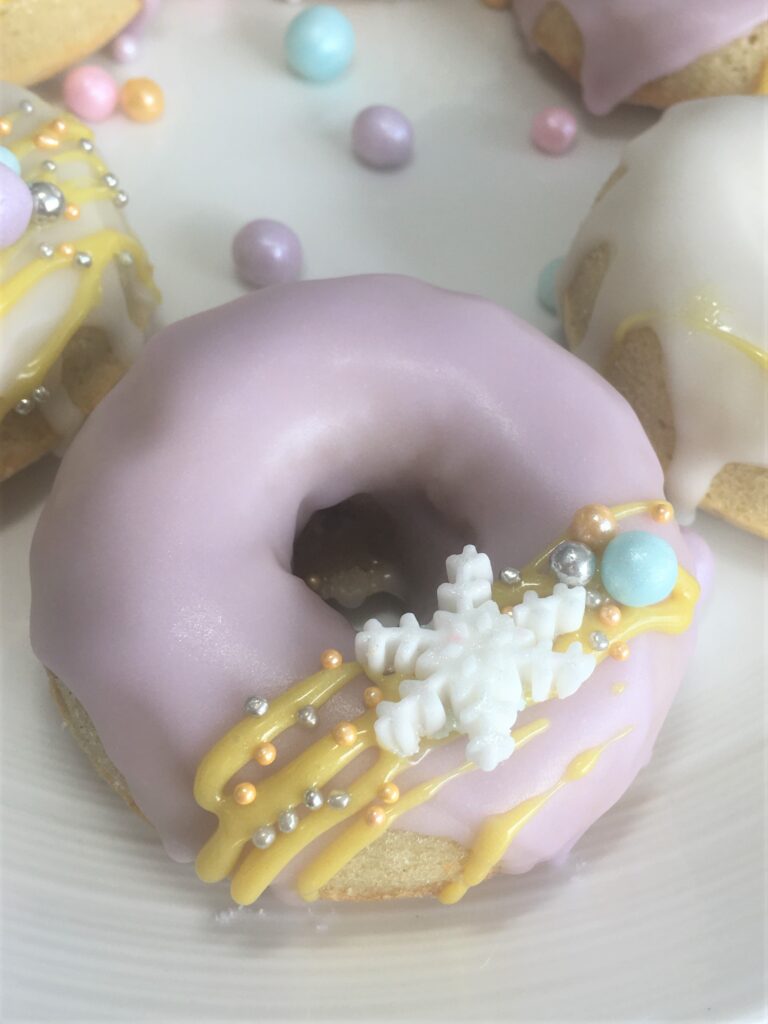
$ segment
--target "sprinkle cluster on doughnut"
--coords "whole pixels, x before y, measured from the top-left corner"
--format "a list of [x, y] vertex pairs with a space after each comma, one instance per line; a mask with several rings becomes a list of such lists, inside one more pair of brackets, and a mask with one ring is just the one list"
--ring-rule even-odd
[[[249, 904], [268, 886], [312, 898], [357, 899], [433, 894], [450, 903], [495, 869], [517, 873], [566, 854], [582, 833], [621, 796], [647, 758], [679, 682], [694, 640], [691, 623], [708, 556], [694, 536], [682, 534], [662, 496], [661, 468], [630, 406], [593, 371], [503, 309], [403, 278], [372, 276], [271, 288], [167, 328], [90, 418], [67, 453], [32, 544], [32, 642], [92, 759], [157, 828], [171, 857], [196, 861], [205, 881], [231, 876], [234, 899]], [[295, 573], [297, 541], [314, 515], [353, 500], [374, 504], [394, 525], [400, 594], [408, 612], [394, 627], [370, 620], [359, 633]]]
[[0, 481], [52, 449], [68, 441], [94, 406], [124, 372], [143, 346], [158, 299], [147, 255], [126, 224], [123, 209], [129, 198], [95, 148], [89, 128], [23, 89], [5, 84], [0, 93], [0, 142], [17, 159], [20, 175], [32, 196], [32, 218], [23, 234], [0, 252], [2, 354], [0, 358]]
[[768, 89], [768, 20], [763, 0], [642, 0], [514, 0], [514, 9], [523, 32], [532, 47], [541, 49], [581, 84], [584, 104], [593, 114], [605, 114], [624, 101], [661, 108], [690, 99], [729, 94], [764, 92]]

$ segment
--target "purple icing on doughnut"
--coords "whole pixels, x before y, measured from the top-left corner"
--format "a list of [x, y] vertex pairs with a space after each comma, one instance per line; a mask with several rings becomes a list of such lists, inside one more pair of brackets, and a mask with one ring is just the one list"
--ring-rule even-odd
[[[580, 76], [585, 107], [595, 114], [606, 114], [644, 85], [660, 77], [680, 70], [703, 55], [712, 52], [745, 35], [767, 20], [765, 0], [642, 0], [558, 0], [572, 15], [583, 38], [584, 54]], [[552, 0], [515, 0], [514, 9], [526, 38], [535, 47], [534, 32], [539, 17]]]
[[[371, 276], [273, 287], [171, 326], [160, 335], [88, 420], [65, 457], [32, 547], [32, 639], [36, 654], [84, 703], [112, 760], [173, 858], [190, 860], [210, 831], [212, 819], [193, 801], [192, 786], [197, 760], [238, 718], [249, 693], [269, 697], [316, 669], [319, 651], [332, 646], [351, 657], [354, 633], [348, 622], [290, 573], [293, 538], [312, 513], [362, 491], [374, 494], [409, 532], [409, 565], [420, 586], [412, 610], [429, 617], [446, 555], [473, 541], [499, 566], [523, 564], [561, 535], [575, 510], [591, 501], [611, 504], [662, 497], [662, 471], [632, 409], [599, 375], [513, 315], [487, 302], [398, 277]], [[575, 696], [527, 710], [518, 721], [545, 715], [553, 723], [545, 734], [492, 772], [460, 778], [396, 825], [469, 842], [487, 814], [498, 812], [554, 783], [574, 755], [632, 725], [627, 739], [610, 747], [590, 776], [553, 799], [510, 847], [502, 866], [521, 872], [542, 859], [557, 858], [622, 794], [646, 759], [692, 650], [693, 630], [679, 637], [648, 633], [633, 641], [630, 662], [605, 661]], [[700, 544], [689, 547], [678, 526], [642, 519], [641, 527], [664, 535], [688, 570], [699, 576], [709, 558]], [[321, 711], [321, 726], [359, 713], [360, 694], [344, 691]], [[411, 779], [435, 774], [462, 753], [452, 744], [407, 773]], [[282, 887], [297, 869], [294, 863], [277, 882]], [[616, 681], [627, 684], [621, 698], [611, 694]], [[638, 528], [633, 516], [621, 528]]]

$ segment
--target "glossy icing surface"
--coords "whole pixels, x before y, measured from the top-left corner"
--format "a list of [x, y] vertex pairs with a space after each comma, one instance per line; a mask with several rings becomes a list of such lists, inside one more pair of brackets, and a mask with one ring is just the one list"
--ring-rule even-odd
[[689, 521], [716, 474], [729, 462], [765, 465], [765, 413], [768, 348], [765, 289], [765, 245], [768, 223], [765, 195], [766, 165], [764, 145], [768, 98], [736, 96], [694, 101], [669, 109], [655, 126], [627, 145], [621, 163], [625, 172], [593, 206], [579, 230], [561, 272], [560, 283], [566, 287], [587, 255], [600, 245], [608, 244], [611, 258], [584, 338], [575, 351], [601, 371], [630, 326], [651, 325], [661, 343], [676, 432], [675, 454], [667, 474], [667, 494], [683, 521]]
[[[605, 114], [648, 82], [681, 69], [701, 56], [714, 51], [749, 32], [766, 20], [766, 6], [763, 0], [664, 0], [600, 0], [558, 0], [570, 13], [578, 26], [583, 40], [584, 54], [580, 77], [585, 106], [594, 114]], [[534, 45], [534, 33], [537, 20], [551, 0], [514, 0], [514, 8], [522, 29], [530, 44]]]
[[[192, 789], [196, 766], [213, 741], [229, 729], [250, 693], [272, 698], [316, 669], [318, 653], [331, 645], [351, 658], [355, 639], [350, 624], [289, 572], [294, 536], [314, 512], [358, 493], [372, 493], [406, 527], [412, 609], [429, 613], [446, 556], [469, 541], [483, 548], [497, 565], [525, 564], [559, 535], [575, 510], [593, 501], [655, 500], [662, 492], [661, 470], [632, 410], [594, 371], [507, 312], [480, 300], [441, 291], [408, 279], [370, 276], [271, 288], [167, 328], [89, 420], [65, 458], [32, 546], [32, 640], [37, 655], [84, 703], [109, 754], [173, 858], [191, 860], [211, 830], [211, 817], [195, 805]], [[398, 819], [398, 826], [470, 843], [482, 821], [556, 785], [574, 758], [632, 726], [631, 734], [606, 749], [588, 778], [550, 799], [505, 853], [502, 867], [515, 872], [566, 853], [585, 829], [619, 797], [645, 761], [679, 681], [694, 638], [691, 630], [679, 637], [650, 633], [634, 638], [629, 662], [606, 659], [575, 696], [547, 707], [547, 731], [483, 779], [462, 777]], [[707, 556], [694, 538], [684, 538], [676, 525], [646, 521], [643, 528], [662, 533], [694, 576], [706, 575]], [[318, 710], [319, 729], [358, 715], [363, 683], [341, 689]], [[407, 769], [409, 786], [455, 771], [462, 750], [454, 744]], [[306, 733], [292, 729], [281, 741], [281, 757], [290, 758], [307, 744]], [[297, 857], [277, 881], [290, 885], [303, 863]], [[541, 715], [541, 706], [519, 715], [520, 728]]]
[[[61, 385], [62, 355], [73, 334], [84, 325], [103, 329], [118, 360], [128, 366], [142, 349], [158, 297], [153, 281], [152, 268], [142, 248], [128, 228], [122, 211], [116, 204], [116, 187], [104, 181], [110, 170], [93, 147], [91, 130], [68, 114], [63, 114], [23, 88], [4, 83], [0, 92], [0, 112], [9, 129], [2, 142], [18, 157], [25, 182], [44, 182], [62, 191], [68, 212], [41, 223], [34, 220], [17, 243], [0, 253], [0, 327], [4, 339], [0, 353], [0, 418], [42, 385], [51, 395], [39, 408], [55, 432], [66, 439], [80, 424], [84, 416]], [[91, 261], [87, 267], [77, 265], [75, 253], [85, 253]], [[21, 108], [22, 101], [32, 104], [31, 111]]]

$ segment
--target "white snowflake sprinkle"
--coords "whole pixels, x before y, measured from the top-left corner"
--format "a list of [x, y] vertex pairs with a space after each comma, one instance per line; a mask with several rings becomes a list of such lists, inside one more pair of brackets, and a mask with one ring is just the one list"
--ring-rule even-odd
[[437, 589], [438, 608], [429, 624], [423, 627], [412, 613], [406, 613], [396, 627], [385, 627], [377, 620], [370, 620], [356, 638], [357, 661], [376, 674], [394, 671], [405, 676], [399, 687], [400, 701], [382, 701], [377, 707], [376, 733], [379, 745], [405, 758], [417, 754], [422, 738], [436, 739], [456, 731], [467, 736], [466, 756], [481, 769], [488, 772], [512, 754], [515, 745], [510, 733], [520, 711], [528, 704], [572, 695], [594, 671], [596, 660], [575, 641], [565, 652], [552, 651], [556, 637], [578, 630], [584, 620], [586, 589], [557, 584], [552, 595], [543, 599], [530, 590], [511, 615], [503, 614], [491, 597], [493, 573], [489, 557], [468, 544], [461, 554], [447, 558], [447, 581]]

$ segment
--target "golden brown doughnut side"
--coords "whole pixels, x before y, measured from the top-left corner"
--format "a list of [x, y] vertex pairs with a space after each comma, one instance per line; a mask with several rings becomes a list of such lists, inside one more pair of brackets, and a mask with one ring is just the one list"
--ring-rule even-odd
[[[613, 355], [609, 364], [601, 369], [607, 378], [634, 408], [664, 467], [671, 461], [675, 447], [674, 413], [666, 383], [662, 347], [652, 327], [641, 326], [627, 332], [621, 346]], [[712, 482], [701, 507], [748, 531], [768, 538], [768, 470], [762, 467], [739, 464], [728, 464], [722, 468]], [[610, 257], [608, 246], [603, 244], [586, 256], [565, 289], [563, 297], [563, 323], [569, 345], [575, 352], [587, 329], [595, 302], [609, 265]], [[620, 175], [620, 168], [602, 189], [601, 196]]]
[[[736, 94], [751, 94], [755, 92], [764, 66], [768, 60], [768, 21], [748, 35], [734, 40], [716, 51], [703, 55], [681, 70], [646, 83], [629, 98], [626, 102], [663, 109], [682, 101], [713, 96]], [[534, 29], [534, 41], [557, 65], [574, 79], [579, 82], [583, 50], [581, 33], [570, 12], [556, 0], [544, 8]]]
[[[128, 369], [115, 356], [106, 333], [91, 325], [80, 329], [69, 342], [62, 358], [62, 385], [73, 402], [84, 414], [88, 415]], [[32, 463], [56, 446], [62, 440], [53, 430], [38, 410], [24, 417], [12, 410], [0, 421], [0, 482]]]
[[[400, 830], [386, 832], [367, 848], [355, 856], [320, 892], [320, 898], [337, 901], [365, 901], [410, 898], [434, 895], [448, 882], [457, 878], [469, 851], [453, 840]], [[48, 672], [51, 689], [64, 721], [96, 772], [136, 813], [141, 814], [124, 778], [108, 757], [90, 718], [82, 705], [53, 673]]]
[[26, 85], [42, 81], [92, 53], [110, 41], [140, 11], [140, 0], [36, 0], [0, 0], [0, 77], [17, 84]]

